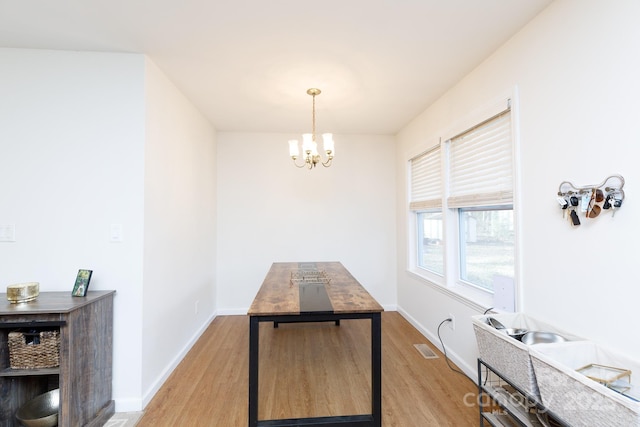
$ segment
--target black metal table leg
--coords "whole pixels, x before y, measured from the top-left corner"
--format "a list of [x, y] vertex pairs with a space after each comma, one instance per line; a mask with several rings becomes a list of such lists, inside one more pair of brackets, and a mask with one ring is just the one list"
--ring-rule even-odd
[[249, 347], [249, 403], [248, 407], [249, 413], [249, 427], [258, 427], [258, 394], [259, 342], [259, 318], [255, 316], [250, 316]]
[[371, 363], [372, 375], [372, 411], [374, 426], [379, 427], [381, 426], [382, 416], [382, 392], [381, 394], [382, 384], [381, 367], [382, 363], [381, 356], [381, 316], [379, 312], [373, 314], [371, 318], [371, 351], [372, 359]]

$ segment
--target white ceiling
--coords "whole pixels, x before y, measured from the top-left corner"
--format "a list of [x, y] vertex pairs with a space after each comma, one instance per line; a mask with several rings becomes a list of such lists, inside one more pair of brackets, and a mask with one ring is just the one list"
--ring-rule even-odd
[[52, 0], [0, 0], [0, 47], [35, 48], [146, 53], [220, 131], [243, 131], [297, 133], [311, 131], [311, 99], [305, 90], [317, 86], [323, 93], [316, 98], [318, 132], [394, 134], [494, 51], [549, 4], [553, 0], [316, 0]]

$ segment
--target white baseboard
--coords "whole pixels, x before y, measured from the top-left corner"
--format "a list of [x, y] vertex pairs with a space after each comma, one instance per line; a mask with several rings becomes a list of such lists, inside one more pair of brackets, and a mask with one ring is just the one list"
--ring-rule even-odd
[[137, 412], [142, 410], [142, 399], [114, 399], [115, 407], [115, 412]]
[[220, 309], [217, 311], [218, 315], [247, 315], [249, 308], [250, 307], [247, 307], [243, 308], [230, 308]]
[[141, 411], [146, 407], [154, 396], [190, 350], [217, 316], [219, 312], [215, 311], [192, 336], [191, 338], [183, 348], [174, 358], [168, 366], [166, 366], [162, 373], [143, 395], [139, 408], [127, 407], [124, 402], [121, 403], [122, 407], [118, 406], [119, 401], [116, 401], [116, 411], [121, 412]]

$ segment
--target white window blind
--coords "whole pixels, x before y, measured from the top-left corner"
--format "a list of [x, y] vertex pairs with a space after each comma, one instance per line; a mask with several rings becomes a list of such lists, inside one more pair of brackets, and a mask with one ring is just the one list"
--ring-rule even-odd
[[428, 151], [417, 156], [410, 160], [411, 186], [410, 209], [415, 211], [442, 207], [442, 190], [440, 150], [440, 145]]
[[453, 208], [513, 204], [513, 183], [511, 113], [509, 109], [449, 140], [449, 195], [447, 199], [448, 207]]

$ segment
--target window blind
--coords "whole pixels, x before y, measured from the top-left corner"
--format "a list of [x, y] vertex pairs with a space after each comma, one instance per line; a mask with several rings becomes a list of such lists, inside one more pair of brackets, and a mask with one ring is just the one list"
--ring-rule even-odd
[[512, 142], [511, 121], [511, 111], [508, 109], [455, 137], [448, 141], [449, 151], [449, 195], [447, 199], [448, 207], [454, 208], [513, 204]]
[[415, 211], [442, 207], [442, 188], [440, 152], [440, 145], [417, 156], [410, 160], [411, 186], [410, 209]]

